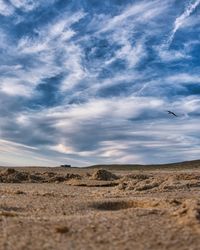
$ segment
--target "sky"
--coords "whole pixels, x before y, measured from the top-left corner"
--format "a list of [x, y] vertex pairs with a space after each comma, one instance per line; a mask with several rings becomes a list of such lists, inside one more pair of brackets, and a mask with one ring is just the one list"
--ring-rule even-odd
[[[47, 0], [0, 0], [0, 165], [29, 165], [56, 166], [60, 164], [70, 164], [74, 166], [82, 166], [105, 163], [154, 164], [199, 159], [200, 153], [200, 8], [200, 0]], [[167, 110], [175, 112], [178, 116], [168, 115]]]

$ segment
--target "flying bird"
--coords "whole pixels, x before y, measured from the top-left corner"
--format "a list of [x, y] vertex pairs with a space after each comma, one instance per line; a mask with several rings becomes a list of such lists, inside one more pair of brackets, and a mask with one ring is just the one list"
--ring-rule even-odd
[[175, 113], [169, 110], [165, 111], [169, 113], [167, 114], [170, 114], [176, 117], [178, 117]]

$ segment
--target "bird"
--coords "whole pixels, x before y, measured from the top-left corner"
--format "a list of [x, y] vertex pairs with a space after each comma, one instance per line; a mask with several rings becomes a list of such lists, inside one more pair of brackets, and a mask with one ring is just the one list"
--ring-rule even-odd
[[176, 117], [178, 117], [175, 113], [169, 110], [165, 111], [169, 113], [167, 114], [170, 114]]

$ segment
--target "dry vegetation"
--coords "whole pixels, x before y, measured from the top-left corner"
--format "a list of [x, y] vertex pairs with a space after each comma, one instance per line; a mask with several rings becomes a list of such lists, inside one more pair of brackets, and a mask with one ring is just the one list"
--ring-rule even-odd
[[110, 171], [95, 167], [82, 169], [74, 168], [65, 169], [61, 168], [0, 168], [0, 249], [4, 250], [33, 249], [121, 249], [172, 249], [176, 250], [183, 249], [199, 249], [200, 243], [200, 173], [197, 162], [182, 164], [183, 169], [171, 166], [160, 171], [161, 166], [147, 169], [143, 167], [134, 169], [133, 167], [127, 169], [120, 166], [112, 166]]

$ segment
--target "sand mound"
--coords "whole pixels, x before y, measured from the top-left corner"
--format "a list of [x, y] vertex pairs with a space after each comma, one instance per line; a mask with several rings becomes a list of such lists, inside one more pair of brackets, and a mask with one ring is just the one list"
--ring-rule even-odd
[[81, 176], [77, 174], [71, 174], [69, 173], [62, 176], [58, 175], [52, 177], [47, 180], [47, 182], [62, 182], [72, 179], [76, 179], [80, 180], [81, 178]]
[[1, 171], [0, 174], [0, 182], [5, 183], [44, 183], [49, 182], [47, 183], [54, 182], [63, 182], [70, 179], [81, 179], [81, 176], [77, 174], [74, 174], [68, 173], [64, 175], [59, 175], [55, 173], [50, 172], [38, 173], [32, 173], [20, 171], [16, 170], [12, 168], [9, 168], [4, 171]]
[[161, 184], [155, 180], [152, 181], [143, 181], [138, 183], [135, 187], [135, 191], [143, 191], [155, 188], [159, 186]]
[[179, 181], [184, 180], [200, 180], [200, 176], [199, 174], [187, 173], [178, 173], [180, 174], [176, 174], [170, 177], [173, 178], [175, 180], [181, 180]]
[[103, 169], [98, 169], [100, 170], [95, 171], [91, 177], [90, 179], [95, 180], [109, 181], [118, 179], [118, 177], [114, 174], [110, 172]]
[[175, 190], [184, 189], [186, 190], [191, 188], [200, 187], [200, 181], [197, 179], [192, 177], [191, 179], [187, 179], [175, 178], [171, 177], [167, 179], [159, 186], [160, 190]]
[[29, 174], [25, 172], [20, 172], [16, 170], [11, 168], [12, 169], [7, 169], [4, 171], [0, 173], [0, 182], [7, 183], [16, 183], [27, 182], [42, 181], [42, 178], [39, 178], [41, 177], [33, 174]]
[[145, 180], [150, 178], [150, 176], [145, 174], [129, 174], [125, 176], [124, 175], [124, 180], [134, 179], [137, 180]]
[[176, 190], [188, 190], [192, 188], [196, 188], [200, 187], [200, 184], [199, 175], [195, 174], [180, 173], [182, 174], [176, 174], [165, 176], [151, 176], [146, 175], [142, 176], [138, 175], [128, 175], [120, 179], [120, 184], [119, 182], [118, 189], [121, 190], [128, 190], [139, 191], [139, 192], [143, 191], [152, 190], [154, 192], [161, 192], [159, 191], [170, 192]]
[[126, 181], [123, 180], [125, 179], [121, 179], [121, 181], [118, 186], [118, 189], [121, 190], [129, 190], [140, 191], [144, 191], [152, 189], [154, 189], [154, 190], [159, 187], [163, 180], [161, 178], [160, 180], [155, 178], [143, 179], [139, 180], [134, 178], [134, 179]]

